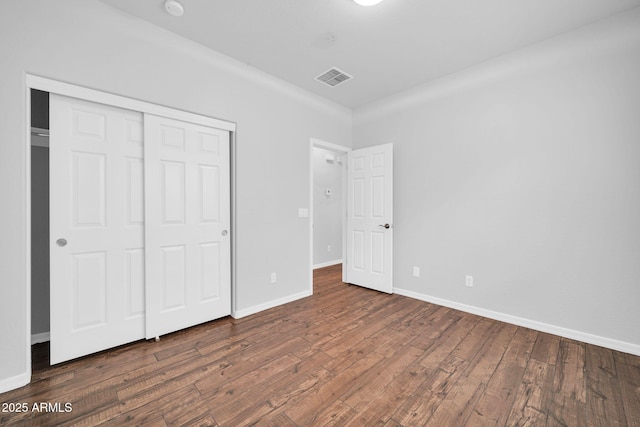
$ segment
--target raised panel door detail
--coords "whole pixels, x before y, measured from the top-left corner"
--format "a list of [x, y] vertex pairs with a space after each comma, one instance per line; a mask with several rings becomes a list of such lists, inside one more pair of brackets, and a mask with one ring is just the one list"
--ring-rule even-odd
[[384, 208], [385, 204], [384, 195], [384, 176], [373, 176], [371, 179], [371, 184], [372, 188], [371, 193], [372, 206], [371, 213], [372, 218], [379, 219], [384, 219], [385, 213]]
[[125, 251], [125, 282], [126, 304], [126, 317], [129, 318], [143, 316], [145, 307], [144, 308], [145, 300], [144, 293], [145, 289], [144, 252], [143, 248], [129, 249]]
[[205, 152], [209, 152], [218, 155], [220, 152], [220, 140], [219, 135], [200, 132], [198, 135], [199, 139], [200, 150]]
[[93, 139], [101, 141], [105, 139], [106, 123], [106, 115], [93, 112], [76, 109], [72, 109], [72, 135], [76, 137]]
[[74, 205], [72, 221], [73, 226], [78, 227], [104, 227], [106, 219], [106, 184], [105, 155], [101, 154], [85, 153], [76, 152], [72, 154], [72, 174], [73, 178], [71, 198]]
[[365, 267], [364, 260], [365, 262], [365, 233], [361, 230], [354, 230], [352, 234], [352, 240], [353, 244], [352, 249], [352, 269], [363, 271]]
[[143, 141], [143, 126], [141, 122], [137, 120], [125, 120], [126, 128], [126, 138], [127, 142], [133, 145], [142, 147]]
[[384, 274], [384, 249], [385, 233], [377, 231], [371, 233], [371, 271], [372, 273], [381, 275]]
[[73, 261], [73, 275], [72, 279], [73, 283], [73, 331], [77, 330], [101, 325], [106, 322], [106, 307], [107, 303], [106, 290], [106, 252], [97, 252], [93, 253], [88, 253], [74, 254], [72, 257]]
[[353, 171], [358, 172], [363, 171], [365, 168], [365, 157], [357, 157], [353, 159]]
[[219, 167], [215, 166], [198, 165], [199, 178], [201, 217], [200, 219], [202, 223], [211, 222], [219, 222], [220, 212], [219, 188], [220, 184], [219, 171]]
[[372, 169], [379, 169], [384, 167], [385, 165], [385, 154], [383, 153], [376, 153], [371, 156]]
[[184, 245], [161, 248], [162, 254], [162, 261], [163, 281], [162, 285], [163, 293], [163, 311], [173, 310], [183, 308], [185, 304], [186, 266], [186, 251]]
[[355, 178], [352, 182], [352, 192], [353, 196], [352, 217], [355, 218], [364, 218], [365, 214], [365, 182], [364, 178]]
[[206, 301], [219, 298], [220, 294], [220, 288], [221, 284], [220, 277], [221, 266], [220, 251], [220, 245], [216, 242], [200, 244], [200, 250], [202, 271], [201, 278], [201, 301], [206, 302]]
[[161, 144], [163, 148], [173, 150], [177, 150], [183, 152], [185, 149], [185, 131], [183, 128], [168, 126], [160, 126], [161, 136]]
[[143, 160], [139, 158], [126, 158], [126, 178], [125, 183], [126, 205], [125, 204], [127, 223], [128, 226], [142, 226], [144, 222], [144, 167]]
[[163, 224], [184, 224], [185, 220], [185, 166], [182, 162], [162, 161], [160, 166], [162, 177], [161, 185]]

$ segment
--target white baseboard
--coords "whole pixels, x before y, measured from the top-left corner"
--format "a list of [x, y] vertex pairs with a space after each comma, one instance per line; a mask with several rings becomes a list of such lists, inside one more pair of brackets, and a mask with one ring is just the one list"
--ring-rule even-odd
[[339, 260], [334, 260], [321, 263], [317, 264], [316, 263], [313, 267], [314, 270], [317, 269], [326, 267], [334, 265], [340, 264], [344, 261], [341, 259], [337, 259]]
[[312, 290], [308, 290], [302, 292], [268, 302], [244, 309], [235, 311], [232, 312], [232, 317], [238, 319], [244, 317], [275, 307], [307, 297], [312, 295]]
[[19, 388], [26, 385], [30, 383], [31, 377], [31, 372], [26, 372], [19, 375], [9, 378], [0, 381], [0, 393], [2, 393]]
[[31, 336], [31, 345], [50, 341], [50, 332], [45, 332], [41, 333], [33, 334]]
[[485, 309], [461, 303], [398, 288], [394, 288], [394, 292], [401, 295], [435, 304], [492, 319], [571, 339], [631, 354], [640, 356], [640, 345], [630, 343], [562, 327]]

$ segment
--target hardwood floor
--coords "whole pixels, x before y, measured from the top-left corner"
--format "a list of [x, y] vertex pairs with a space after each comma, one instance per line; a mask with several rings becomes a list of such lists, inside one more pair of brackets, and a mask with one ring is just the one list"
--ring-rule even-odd
[[[47, 344], [33, 346], [33, 383], [0, 396], [0, 425], [57, 426], [75, 425], [226, 426], [410, 426], [640, 426], [640, 357], [634, 356], [476, 316], [396, 295], [388, 295], [341, 283], [339, 265], [315, 271], [314, 296], [238, 320], [226, 318], [163, 337], [159, 343], [142, 341], [50, 368]], [[4, 412], [26, 402], [27, 412]], [[35, 403], [42, 412], [32, 410]]]

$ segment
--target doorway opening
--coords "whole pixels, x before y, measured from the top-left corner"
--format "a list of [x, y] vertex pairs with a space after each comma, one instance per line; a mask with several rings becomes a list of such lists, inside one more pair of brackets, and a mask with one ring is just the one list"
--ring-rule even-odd
[[49, 200], [49, 93], [34, 89], [30, 89], [30, 113], [31, 127], [30, 140], [31, 220], [30, 228], [31, 244], [31, 314], [30, 318], [31, 326], [31, 346], [48, 342], [50, 338], [50, 289]]
[[311, 287], [313, 291], [313, 271], [320, 268], [342, 265], [345, 259], [345, 242], [344, 229], [346, 217], [346, 169], [348, 148], [312, 138], [310, 145], [310, 162], [311, 176], [310, 201], [311, 209], [310, 234], [311, 245], [310, 254], [311, 265], [310, 269], [311, 277]]

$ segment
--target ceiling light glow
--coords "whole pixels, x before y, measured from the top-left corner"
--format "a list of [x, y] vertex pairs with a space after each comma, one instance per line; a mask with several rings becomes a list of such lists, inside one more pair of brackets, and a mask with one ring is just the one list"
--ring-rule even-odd
[[372, 6], [377, 4], [381, 2], [383, 0], [354, 0], [355, 2], [356, 3], [362, 6]]

